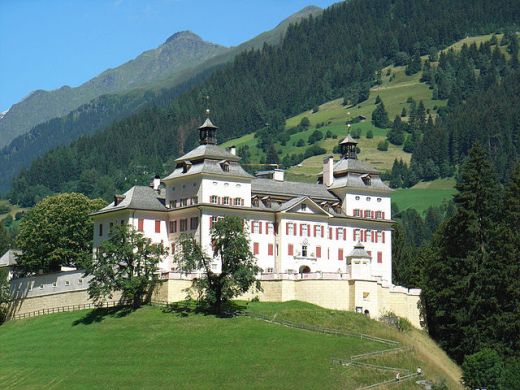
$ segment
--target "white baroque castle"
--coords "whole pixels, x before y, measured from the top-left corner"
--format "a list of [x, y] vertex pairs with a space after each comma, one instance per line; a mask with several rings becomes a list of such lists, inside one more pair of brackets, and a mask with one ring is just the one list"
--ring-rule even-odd
[[[316, 184], [285, 181], [283, 170], [264, 171], [252, 176], [243, 169], [234, 147], [225, 150], [217, 145], [216, 138], [217, 127], [208, 118], [200, 128], [200, 145], [176, 160], [176, 167], [172, 173], [163, 179], [156, 177], [150, 187], [135, 186], [123, 195], [116, 195], [112, 203], [94, 214], [94, 250], [108, 237], [111, 226], [121, 223], [128, 223], [156, 243], [162, 243], [171, 249], [160, 265], [161, 271], [170, 280], [183, 280], [174, 263], [175, 245], [181, 233], [193, 233], [207, 253], [211, 253], [210, 229], [215, 221], [226, 216], [240, 216], [249, 228], [251, 249], [262, 272], [263, 298], [267, 300], [303, 299], [327, 307], [361, 311], [372, 316], [391, 311], [409, 318], [415, 325], [419, 324], [417, 307], [418, 291], [393, 286], [391, 248], [392, 230], [390, 188], [382, 182], [377, 170], [356, 158], [357, 142], [349, 136], [340, 142], [341, 159], [335, 163], [332, 156], [326, 158]], [[295, 281], [321, 280], [320, 287], [312, 286], [313, 291], [299, 292], [303, 285], [295, 285]], [[268, 282], [286, 281], [283, 288], [271, 288]], [[170, 291], [166, 293], [165, 300], [171, 301], [181, 296]], [[217, 273], [221, 264], [216, 261], [212, 266]], [[344, 283], [346, 288], [336, 286], [338, 280]], [[173, 282], [171, 288], [178, 289]]]

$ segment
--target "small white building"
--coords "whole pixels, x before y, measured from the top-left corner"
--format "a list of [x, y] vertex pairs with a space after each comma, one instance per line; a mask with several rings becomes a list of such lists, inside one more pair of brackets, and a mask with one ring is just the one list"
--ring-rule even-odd
[[[93, 214], [95, 223], [94, 248], [107, 238], [113, 224], [127, 223], [157, 243], [161, 242], [171, 250], [160, 265], [162, 273], [174, 273], [178, 268], [172, 259], [180, 233], [192, 233], [207, 251], [211, 253], [210, 229], [217, 220], [226, 216], [238, 216], [244, 220], [249, 229], [251, 249], [265, 278], [269, 278], [269, 274], [283, 275], [314, 273], [338, 274], [343, 279], [363, 278], [392, 288], [392, 230], [390, 189], [381, 179], [377, 170], [357, 159], [355, 140], [348, 136], [340, 143], [342, 158], [337, 162], [331, 157], [324, 158], [323, 169], [316, 184], [286, 181], [282, 170], [262, 172], [255, 178], [244, 170], [234, 148], [226, 150], [218, 146], [216, 140], [217, 127], [208, 118], [200, 128], [200, 145], [176, 160], [176, 168], [167, 177], [154, 179], [152, 187], [136, 186], [122, 195], [116, 195], [111, 204]], [[216, 262], [212, 266], [217, 273], [221, 264]], [[362, 269], [351, 269], [359, 265]], [[358, 258], [360, 252], [364, 257]]]
[[14, 274], [14, 270], [17, 263], [16, 259], [17, 255], [21, 252], [14, 250], [11, 249], [6, 252], [0, 257], [0, 269], [6, 269], [8, 273], [8, 280], [11, 280]]

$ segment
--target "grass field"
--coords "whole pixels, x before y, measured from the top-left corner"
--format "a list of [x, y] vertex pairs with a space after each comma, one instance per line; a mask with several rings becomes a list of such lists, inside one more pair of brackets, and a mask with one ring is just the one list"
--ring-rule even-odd
[[456, 192], [454, 187], [455, 183], [455, 179], [440, 179], [429, 182], [421, 182], [409, 189], [398, 189], [392, 193], [392, 202], [396, 203], [400, 211], [410, 208], [414, 208], [420, 213], [424, 213], [430, 206], [440, 206], [443, 202], [451, 199]]
[[[354, 354], [389, 348], [381, 344], [353, 337], [334, 336], [286, 327], [246, 317], [220, 318], [209, 315], [191, 313], [185, 316], [156, 307], [146, 307], [124, 316], [115, 313], [100, 315], [90, 311], [63, 313], [24, 320], [11, 321], [0, 327], [0, 382], [4, 389], [28, 389], [187, 388], [193, 389], [232, 388], [300, 389], [341, 388], [349, 389], [391, 378], [395, 374], [367, 369], [331, 365], [331, 357], [346, 358]], [[327, 310], [299, 302], [288, 302], [283, 304], [263, 303], [249, 303], [249, 310], [256, 313], [272, 314], [284, 319], [357, 332], [366, 332], [397, 340], [415, 347], [414, 351], [403, 356], [391, 355], [380, 360], [386, 364], [413, 369], [420, 364], [427, 378], [437, 380], [445, 378], [455, 386], [461, 371], [423, 333], [415, 330], [405, 334], [357, 314]], [[420, 389], [418, 385], [412, 382], [400, 385], [400, 389]]]

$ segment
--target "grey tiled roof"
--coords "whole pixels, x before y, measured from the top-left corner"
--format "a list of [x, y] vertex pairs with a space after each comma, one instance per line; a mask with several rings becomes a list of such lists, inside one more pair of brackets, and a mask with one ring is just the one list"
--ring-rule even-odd
[[381, 179], [379, 176], [371, 176], [370, 185], [366, 185], [362, 178], [364, 175], [353, 173], [349, 173], [345, 176], [335, 178], [333, 183], [328, 189], [334, 189], [343, 187], [347, 187], [351, 189], [372, 190], [388, 192], [392, 191]]
[[343, 158], [334, 164], [333, 169], [334, 174], [345, 172], [370, 173], [378, 174], [380, 172], [367, 163], [361, 161], [357, 159], [349, 159]]
[[176, 162], [191, 161], [193, 162], [204, 159], [226, 160], [233, 161], [239, 161], [241, 158], [235, 155], [216, 145], [208, 144], [200, 145], [194, 149], [187, 153], [181, 157], [175, 160]]
[[295, 206], [308, 197], [304, 196], [301, 196], [292, 199], [288, 201], [283, 203], [278, 209], [278, 211], [283, 211], [288, 210]]
[[340, 143], [340, 145], [343, 144], [351, 143], [354, 144], [358, 144], [358, 142], [348, 134]]
[[224, 171], [220, 163], [222, 160], [218, 161], [209, 159], [205, 159], [194, 164], [185, 172], [182, 165], [177, 166], [171, 174], [162, 180], [167, 180], [182, 177], [186, 177], [191, 175], [203, 173], [215, 175], [221, 175], [235, 177], [252, 178], [253, 176], [246, 172], [239, 163], [232, 161], [229, 164], [229, 171]]
[[10, 249], [6, 252], [0, 257], [0, 268], [3, 267], [7, 267], [18, 264], [17, 263], [16, 258], [21, 252], [19, 251]]
[[284, 181], [278, 181], [270, 179], [257, 178], [253, 178], [251, 182], [252, 188], [252, 195], [256, 194], [273, 195], [285, 196], [293, 198], [294, 197], [306, 196], [310, 198], [324, 200], [332, 200], [337, 201], [338, 199], [331, 193], [327, 189], [323, 184], [317, 184], [296, 182]]
[[164, 204], [164, 195], [159, 193], [152, 188], [147, 186], [134, 186], [124, 194], [124, 198], [116, 207], [113, 201], [111, 204], [92, 214], [101, 214], [106, 212], [127, 209], [136, 209], [154, 211], [165, 211], [167, 210]]
[[359, 242], [354, 246], [354, 248], [347, 257], [362, 258], [369, 258], [371, 257], [365, 249], [363, 245]]

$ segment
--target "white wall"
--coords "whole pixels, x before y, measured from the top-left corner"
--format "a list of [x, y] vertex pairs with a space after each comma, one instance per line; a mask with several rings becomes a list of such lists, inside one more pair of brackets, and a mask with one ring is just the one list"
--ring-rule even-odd
[[239, 197], [244, 199], [244, 207], [251, 207], [251, 185], [249, 180], [241, 180], [224, 177], [216, 177], [212, 178], [204, 178], [202, 181], [202, 187], [199, 202], [210, 203], [210, 198], [213, 194], [222, 198], [226, 196], [232, 198]]

